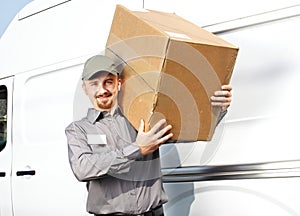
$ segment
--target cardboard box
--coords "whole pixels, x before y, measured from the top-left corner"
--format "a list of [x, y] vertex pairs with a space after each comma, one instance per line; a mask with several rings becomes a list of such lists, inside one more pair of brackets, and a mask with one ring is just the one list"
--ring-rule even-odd
[[238, 51], [238, 48], [207, 31], [174, 14], [155, 11], [131, 11], [122, 6], [117, 5], [106, 46], [106, 54], [116, 60], [123, 68], [122, 77], [124, 81], [122, 87], [119, 103], [125, 115], [137, 130], [141, 119], [145, 120], [147, 131], [160, 119], [165, 117], [172, 126], [173, 140], [187, 141], [206, 140], [211, 139], [215, 129], [220, 110], [211, 106], [210, 99], [214, 92], [221, 89], [221, 85], [229, 83]]

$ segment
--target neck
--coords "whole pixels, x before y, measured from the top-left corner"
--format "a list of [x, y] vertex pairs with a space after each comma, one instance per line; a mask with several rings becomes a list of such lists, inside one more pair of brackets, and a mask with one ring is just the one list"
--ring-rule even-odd
[[118, 106], [118, 103], [115, 103], [113, 107], [109, 110], [110, 114], [113, 115]]
[[102, 111], [106, 111], [110, 113], [112, 115], [113, 115], [118, 106], [118, 103], [116, 103], [109, 109], [101, 109], [98, 107], [93, 107], [97, 110]]

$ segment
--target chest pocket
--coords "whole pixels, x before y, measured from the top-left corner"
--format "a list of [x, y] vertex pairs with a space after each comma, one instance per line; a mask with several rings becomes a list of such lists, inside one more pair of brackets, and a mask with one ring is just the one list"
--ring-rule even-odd
[[105, 134], [87, 134], [87, 140], [89, 145], [93, 151], [94, 152], [100, 153], [104, 153], [108, 151], [109, 151], [108, 145], [107, 142], [107, 138]]
[[89, 145], [107, 145], [107, 138], [105, 134], [87, 134], [87, 140]]

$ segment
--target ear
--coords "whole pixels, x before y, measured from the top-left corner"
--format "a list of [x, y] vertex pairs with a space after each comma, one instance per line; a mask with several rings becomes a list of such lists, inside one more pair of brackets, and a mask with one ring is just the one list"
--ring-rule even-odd
[[122, 83], [122, 80], [120, 79], [118, 79], [118, 91], [120, 91]]
[[82, 87], [82, 88], [86, 95], [88, 95], [87, 92], [86, 85], [83, 80]]

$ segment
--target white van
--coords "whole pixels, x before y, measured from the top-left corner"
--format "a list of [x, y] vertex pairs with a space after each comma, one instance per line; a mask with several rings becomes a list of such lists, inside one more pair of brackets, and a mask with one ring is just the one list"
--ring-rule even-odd
[[279, 216], [300, 215], [300, 167], [299, 116], [300, 51], [300, 0], [272, 1], [219, 1], [215, 0], [204, 2], [189, 0], [184, 1], [174, 0], [34, 0], [18, 13], [0, 40], [0, 216], [70, 216], [90, 215], [85, 210], [87, 192], [84, 183], [77, 182], [70, 168], [67, 155], [67, 144], [64, 130], [69, 123], [84, 116], [89, 102], [81, 91], [80, 76], [84, 63], [87, 58], [104, 50], [105, 45], [116, 4], [121, 4], [133, 10], [150, 9], [175, 13], [216, 34], [240, 48], [231, 83], [233, 87], [233, 102], [226, 117], [218, 127], [212, 141], [204, 142], [168, 144], [161, 147], [161, 155], [164, 177], [164, 185], [170, 201], [165, 205], [166, 216], [197, 216], [202, 215], [217, 216], [221, 215], [240, 216], [266, 215]]

